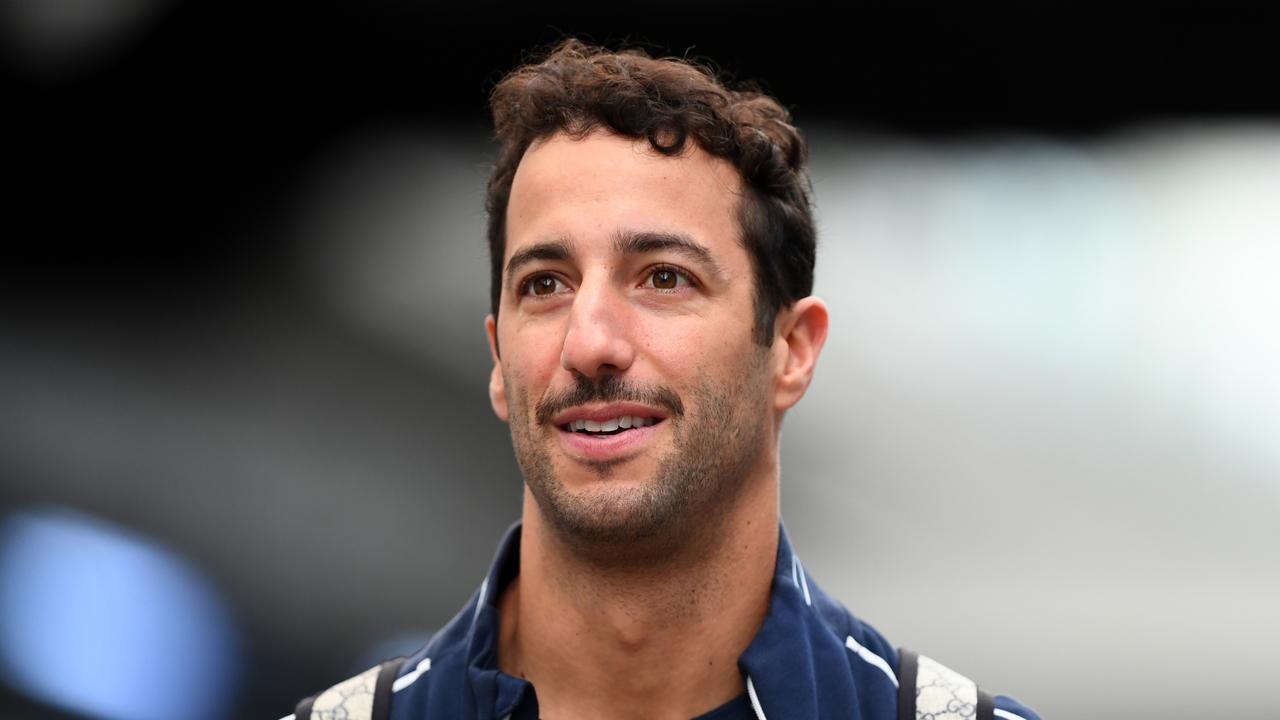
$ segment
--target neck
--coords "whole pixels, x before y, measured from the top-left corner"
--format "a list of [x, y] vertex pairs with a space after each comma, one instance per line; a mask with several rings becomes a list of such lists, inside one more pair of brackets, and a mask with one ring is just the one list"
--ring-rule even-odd
[[530, 493], [526, 489], [520, 555], [520, 573], [500, 598], [501, 627], [498, 662], [505, 673], [531, 680], [536, 689], [543, 718], [558, 720], [581, 718], [689, 718], [705, 713], [741, 694], [745, 688], [736, 662], [758, 630], [767, 612], [778, 542], [777, 465], [746, 486], [741, 497], [716, 518], [705, 521], [659, 560], [629, 560], [612, 565], [560, 539], [542, 518]]

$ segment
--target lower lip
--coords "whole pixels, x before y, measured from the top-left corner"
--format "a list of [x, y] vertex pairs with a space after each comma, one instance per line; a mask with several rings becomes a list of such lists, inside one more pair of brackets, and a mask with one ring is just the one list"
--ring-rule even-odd
[[570, 455], [586, 461], [606, 461], [623, 459], [642, 450], [652, 439], [658, 424], [638, 428], [634, 428], [612, 435], [597, 436], [586, 433], [558, 429], [563, 445]]

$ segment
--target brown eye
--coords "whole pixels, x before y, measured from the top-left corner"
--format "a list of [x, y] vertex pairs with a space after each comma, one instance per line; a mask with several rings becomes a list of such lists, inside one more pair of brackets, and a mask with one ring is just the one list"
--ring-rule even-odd
[[653, 273], [653, 286], [660, 289], [674, 289], [677, 285], [678, 281], [678, 277], [677, 273], [671, 270], [658, 270]]
[[537, 296], [548, 296], [556, 293], [561, 282], [555, 276], [549, 275], [540, 275], [528, 281], [525, 292]]

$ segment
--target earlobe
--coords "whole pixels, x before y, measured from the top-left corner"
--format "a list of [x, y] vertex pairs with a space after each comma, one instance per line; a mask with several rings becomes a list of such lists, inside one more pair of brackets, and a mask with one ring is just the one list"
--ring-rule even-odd
[[485, 324], [493, 365], [489, 385], [489, 391], [491, 404], [495, 413], [502, 421], [507, 422], [509, 418], [505, 387], [498, 347], [496, 332], [496, 318], [491, 314], [486, 317]]
[[826, 338], [828, 327], [828, 312], [824, 302], [817, 297], [809, 296], [798, 301], [790, 308], [779, 314], [775, 348], [782, 356], [777, 371], [775, 389], [775, 407], [779, 410], [786, 410], [796, 404], [804, 394], [812, 378], [818, 358]]

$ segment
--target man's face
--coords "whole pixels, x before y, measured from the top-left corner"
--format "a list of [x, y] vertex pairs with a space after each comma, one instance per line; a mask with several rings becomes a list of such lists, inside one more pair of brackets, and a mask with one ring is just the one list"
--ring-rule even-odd
[[737, 210], [742, 184], [733, 166], [690, 144], [678, 158], [658, 155], [647, 144], [597, 130], [579, 141], [560, 134], [535, 144], [522, 159], [513, 182], [508, 209], [499, 320], [487, 323], [496, 360], [490, 389], [496, 414], [510, 423], [517, 460], [543, 517], [571, 540], [618, 543], [672, 535], [731, 504], [758, 465], [764, 443], [773, 439], [772, 353], [752, 340], [754, 288], [751, 263], [741, 243]]

